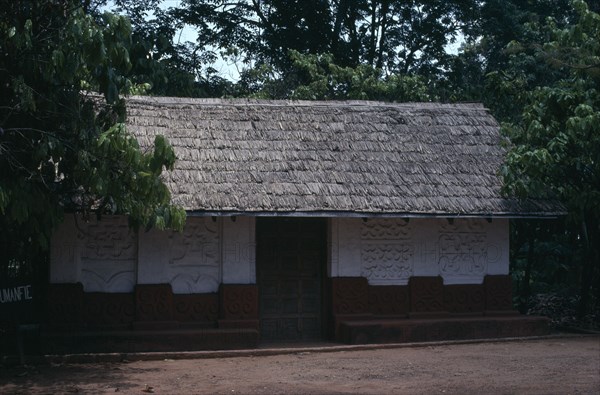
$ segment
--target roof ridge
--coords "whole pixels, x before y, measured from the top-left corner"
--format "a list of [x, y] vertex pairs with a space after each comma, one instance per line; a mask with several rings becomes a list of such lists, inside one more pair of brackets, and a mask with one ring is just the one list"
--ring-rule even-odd
[[483, 104], [478, 102], [463, 102], [451, 103], [429, 102], [391, 102], [364, 100], [290, 100], [278, 99], [274, 100], [268, 99], [238, 98], [198, 98], [155, 96], [143, 96], [133, 95], [125, 97], [127, 101], [132, 102], [159, 104], [172, 104], [221, 105], [225, 106], [250, 105], [254, 105], [280, 107], [294, 106], [309, 107], [350, 107], [355, 106], [360, 107], [367, 106], [401, 108], [419, 107], [432, 108], [467, 108], [473, 110], [487, 110]]

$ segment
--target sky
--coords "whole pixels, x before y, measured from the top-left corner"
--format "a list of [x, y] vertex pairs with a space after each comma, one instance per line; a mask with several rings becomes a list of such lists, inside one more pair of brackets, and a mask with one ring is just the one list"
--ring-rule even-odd
[[[234, 82], [238, 80], [240, 75], [239, 69], [233, 62], [222, 59], [218, 59], [215, 63], [210, 66], [216, 70], [221, 77]], [[188, 41], [195, 42], [198, 36], [196, 31], [190, 26], [186, 26], [175, 35], [174, 40], [177, 43], [183, 43]], [[464, 38], [462, 35], [457, 38], [456, 42], [446, 46], [446, 51], [449, 53], [454, 54], [458, 53], [460, 47], [464, 42]], [[181, 0], [162, 0], [160, 6], [162, 9], [175, 8], [181, 6]], [[109, 11], [113, 6], [113, 2], [109, 1], [107, 6], [103, 8]], [[150, 19], [153, 15], [149, 15]]]
[[[214, 64], [209, 65], [217, 71], [220, 77], [234, 82], [238, 80], [240, 75], [237, 67], [232, 62], [228, 62], [222, 59], [218, 59]], [[188, 41], [195, 42], [198, 36], [196, 31], [190, 26], [186, 26], [178, 32], [174, 37], [174, 41], [177, 43], [183, 43]], [[181, 0], [162, 0], [160, 6], [162, 9], [175, 8], [179, 7], [181, 3]], [[114, 6], [113, 2], [109, 0], [107, 6], [103, 7], [103, 10], [110, 11]], [[152, 14], [150, 14], [148, 18], [152, 18]]]

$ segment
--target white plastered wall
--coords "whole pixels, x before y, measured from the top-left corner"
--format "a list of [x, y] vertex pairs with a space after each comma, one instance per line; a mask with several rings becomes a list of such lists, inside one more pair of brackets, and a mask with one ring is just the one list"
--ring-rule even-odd
[[256, 265], [255, 260], [256, 254], [255, 231], [255, 217], [237, 217], [234, 222], [233, 218], [223, 218], [222, 246], [223, 272], [222, 282], [225, 284], [252, 284], [256, 283]]
[[71, 283], [82, 282], [85, 292], [132, 292], [136, 284], [153, 284], [170, 283], [175, 294], [205, 293], [217, 291], [220, 283], [233, 284], [251, 284], [256, 282], [255, 269], [255, 218], [239, 217], [234, 220], [230, 218], [188, 217], [185, 228], [182, 232], [152, 230], [148, 231], [140, 230], [138, 234], [129, 230], [126, 217], [106, 216], [100, 221], [87, 222], [68, 215], [53, 236], [50, 269], [50, 283]]
[[[177, 294], [216, 292], [220, 283], [231, 284], [256, 284], [255, 259], [255, 219], [251, 217], [223, 218], [189, 217], [183, 233], [153, 230], [136, 234], [130, 231], [125, 217], [105, 217], [99, 222], [94, 220], [87, 223], [68, 215], [53, 237], [49, 280], [53, 283], [67, 283], [82, 282], [85, 292], [132, 292], [136, 284], [170, 283]], [[451, 223], [445, 219], [376, 219], [338, 218], [329, 220], [328, 261], [328, 272], [331, 277], [366, 277], [372, 285], [405, 285], [411, 276], [442, 276], [445, 284], [480, 284], [486, 274], [508, 274], [508, 219], [495, 219], [491, 222], [481, 219], [456, 219]]]
[[484, 219], [456, 219], [451, 222], [445, 219], [376, 219], [338, 218], [330, 220], [328, 273], [332, 277], [366, 277], [371, 285], [406, 285], [410, 276], [442, 276], [445, 284], [482, 284], [485, 275], [509, 274], [509, 224], [507, 219], [495, 219], [490, 222]]
[[137, 255], [138, 247], [136, 234], [130, 231], [126, 218], [118, 216], [108, 216], [99, 221], [94, 219], [87, 222], [71, 215], [65, 217], [65, 220], [53, 235], [51, 252], [50, 275], [50, 283], [72, 283], [81, 282], [86, 292], [132, 292], [136, 282]]
[[214, 221], [209, 217], [188, 217], [183, 232], [152, 230], [145, 232], [140, 230], [139, 239], [139, 258], [137, 284], [158, 284], [167, 283], [171, 284], [173, 292], [179, 294], [214, 292], [218, 289], [221, 277], [220, 221]]

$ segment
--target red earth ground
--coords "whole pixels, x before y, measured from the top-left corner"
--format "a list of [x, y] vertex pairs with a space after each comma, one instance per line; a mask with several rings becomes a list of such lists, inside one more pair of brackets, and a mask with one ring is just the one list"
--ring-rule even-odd
[[284, 355], [254, 356], [247, 354], [235, 357], [206, 358], [196, 353], [194, 359], [172, 359], [175, 355], [160, 355], [160, 360], [103, 363], [59, 364], [4, 368], [0, 372], [0, 394], [103, 394], [114, 393], [137, 394], [151, 393], [164, 394], [433, 394], [600, 394], [600, 336], [572, 336], [544, 339], [470, 343], [439, 343], [397, 347], [389, 346], [356, 350], [340, 347], [334, 353], [332, 348], [295, 349]]

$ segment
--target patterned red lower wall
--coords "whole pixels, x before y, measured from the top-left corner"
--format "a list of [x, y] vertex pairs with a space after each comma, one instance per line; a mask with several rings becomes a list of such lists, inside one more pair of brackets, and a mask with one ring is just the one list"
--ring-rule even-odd
[[[448, 285], [444, 286], [443, 299], [444, 309], [450, 313], [461, 314], [481, 314], [485, 309], [485, 287], [480, 285]], [[510, 306], [507, 306], [506, 310], [510, 310]]]
[[[405, 286], [371, 286], [363, 277], [341, 278], [329, 278], [325, 293], [324, 306], [329, 338], [347, 342], [378, 341], [414, 339], [461, 338], [510, 335], [515, 334], [540, 333], [545, 324], [543, 320], [519, 320], [512, 308], [511, 276], [486, 276], [483, 284], [463, 285], [444, 285], [441, 277], [412, 277]], [[51, 284], [48, 291], [47, 328], [54, 335], [79, 331], [97, 331], [97, 338], [110, 339], [106, 332], [124, 331], [124, 339], [136, 338], [136, 329], [146, 330], [143, 343], [131, 343], [131, 348], [152, 350], [167, 346], [159, 341], [160, 337], [173, 331], [189, 330], [188, 339], [194, 339], [194, 345], [187, 344], [182, 340], [178, 347], [185, 349], [232, 348], [231, 337], [238, 333], [249, 348], [258, 343], [259, 335], [258, 287], [254, 285], [221, 284], [218, 293], [182, 295], [173, 294], [169, 284], [137, 285], [134, 293], [85, 293], [81, 284]], [[107, 345], [99, 341], [93, 346], [99, 349]], [[219, 344], [219, 338], [228, 340], [229, 344]], [[69, 339], [69, 347], [80, 347]], [[123, 339], [119, 347], [129, 344]], [[174, 332], [172, 338], [175, 345], [177, 337]], [[490, 317], [509, 317], [502, 320]], [[146, 331], [157, 331], [154, 336]]]
[[409, 294], [407, 286], [369, 286], [368, 290], [369, 304], [369, 312], [375, 315], [386, 316], [405, 316], [409, 311], [410, 306], [409, 301]]
[[176, 321], [185, 323], [188, 322], [203, 322], [207, 324], [207, 326], [216, 326], [219, 313], [219, 301], [218, 294], [214, 293], [209, 294], [177, 294], [173, 295], [173, 317]]
[[[201, 323], [207, 326], [217, 327], [218, 322], [231, 323], [235, 322], [242, 327], [253, 326], [258, 319], [258, 290], [256, 285], [230, 285], [222, 284], [218, 293], [196, 294], [173, 294], [170, 284], [159, 284], [137, 285], [134, 293], [85, 293], [80, 283], [73, 284], [50, 284], [47, 296], [46, 322], [52, 326], [93, 327], [106, 327], [111, 326], [120, 327], [137, 322], [160, 322]], [[252, 323], [244, 326], [245, 320]]]
[[541, 335], [548, 333], [547, 319], [540, 317], [523, 317], [513, 310], [512, 299], [511, 279], [509, 275], [485, 276], [484, 284], [444, 285], [442, 277], [411, 277], [407, 286], [372, 286], [363, 278], [330, 278], [332, 323], [330, 332], [337, 341], [354, 344], [382, 342], [399, 342], [496, 337]]
[[258, 307], [259, 303], [258, 296], [258, 286], [250, 284], [246, 285], [225, 284], [221, 284], [219, 291], [220, 303], [218, 326], [224, 328], [251, 328], [259, 331], [259, 318]]
[[495, 276], [487, 276], [484, 278], [485, 300], [485, 310], [489, 312], [501, 312], [513, 309], [512, 304], [512, 280], [510, 276], [497, 275]]
[[72, 352], [112, 352], [196, 350], [243, 348], [252, 348], [258, 344], [258, 292], [255, 285], [222, 285], [219, 293], [195, 294], [173, 294], [170, 284], [137, 285], [133, 293], [85, 293], [81, 284], [50, 284], [47, 296], [47, 314], [43, 334], [45, 352], [55, 353]]
[[199, 294], [181, 295], [172, 293], [170, 285], [166, 284], [152, 285], [138, 285], [134, 293], [85, 293], [81, 284], [51, 284], [47, 295], [46, 322], [53, 327], [59, 326], [84, 327], [90, 328], [99, 327], [105, 328], [110, 327], [121, 328], [129, 326], [135, 322], [166, 322], [203, 323], [207, 326], [216, 326], [219, 308], [219, 301], [218, 294]]
[[330, 279], [331, 309], [333, 315], [394, 315], [401, 316], [413, 313], [455, 313], [459, 314], [468, 313], [482, 315], [486, 312], [513, 312], [512, 301], [512, 281], [510, 275], [487, 275], [482, 284], [444, 285], [442, 277], [411, 277], [407, 286], [377, 286], [369, 285], [367, 279], [360, 277], [339, 277]]
[[410, 313], [439, 313], [445, 311], [444, 300], [444, 285], [442, 277], [412, 277], [409, 279]]
[[47, 301], [46, 314], [46, 322], [51, 325], [56, 326], [77, 326], [83, 324], [84, 298], [84, 293], [82, 284], [77, 283], [73, 284], [49, 284], [46, 300]]
[[134, 299], [132, 294], [126, 293], [83, 293], [83, 313], [82, 320], [85, 325], [93, 327], [127, 327], [134, 321], [136, 312]]

